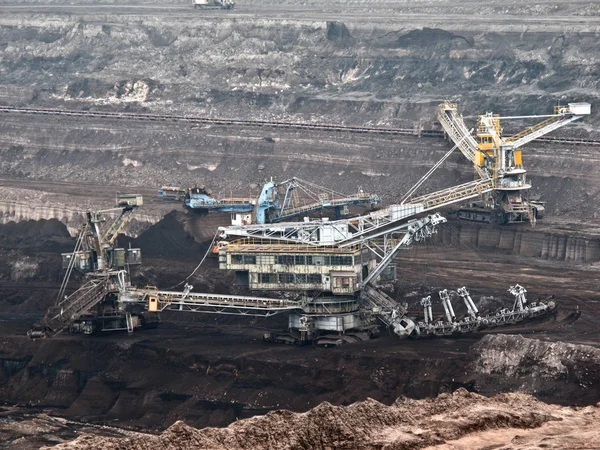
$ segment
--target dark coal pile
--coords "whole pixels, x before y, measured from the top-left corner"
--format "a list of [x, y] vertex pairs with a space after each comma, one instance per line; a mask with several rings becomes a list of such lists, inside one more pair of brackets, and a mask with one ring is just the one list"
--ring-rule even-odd
[[58, 252], [67, 250], [72, 241], [71, 237], [66, 228], [61, 222], [55, 219], [46, 220], [42, 219], [17, 222], [8, 222], [5, 224], [0, 224], [0, 242], [2, 250], [13, 249], [23, 249], [28, 248], [37, 250]]
[[182, 260], [190, 260], [199, 261], [206, 252], [208, 248], [208, 243], [201, 244], [195, 241], [194, 237], [185, 229], [185, 223], [188, 219], [184, 213], [173, 211], [165, 216], [162, 220], [146, 229], [137, 239], [129, 239], [123, 236], [120, 240], [121, 245], [143, 248], [143, 257]]
[[62, 279], [61, 260], [60, 252], [71, 252], [75, 241], [71, 238], [64, 225], [56, 219], [35, 221], [11, 222], [4, 225], [0, 224], [0, 293], [0, 311], [2, 315], [11, 316], [29, 314], [43, 314], [47, 308], [54, 302]]

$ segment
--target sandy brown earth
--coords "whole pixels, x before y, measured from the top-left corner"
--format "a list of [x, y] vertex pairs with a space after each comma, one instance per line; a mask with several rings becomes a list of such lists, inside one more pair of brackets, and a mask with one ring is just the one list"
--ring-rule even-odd
[[600, 412], [597, 406], [578, 408], [559, 407], [539, 402], [529, 396], [520, 394], [503, 394], [488, 398], [460, 389], [451, 394], [442, 394], [435, 399], [425, 400], [397, 399], [390, 407], [370, 399], [344, 407], [336, 407], [326, 402], [305, 413], [299, 414], [284, 410], [272, 412], [264, 416], [239, 421], [223, 429], [207, 428], [198, 430], [177, 422], [158, 436], [149, 435], [118, 439], [84, 435], [71, 442], [52, 447], [58, 450], [76, 449], [81, 450], [102, 448], [109, 450], [179, 449], [188, 448], [235, 449], [422, 449], [504, 448], [509, 449], [547, 448], [558, 449], [587, 449], [594, 448], [600, 422]]
[[[600, 401], [600, 358], [597, 331], [600, 314], [597, 279], [592, 275], [596, 257], [586, 261], [584, 252], [577, 253], [578, 244], [568, 244], [552, 258], [528, 255], [543, 248], [549, 229], [525, 227], [512, 229], [450, 223], [458, 235], [440, 233], [436, 242], [402, 253], [397, 261], [399, 283], [389, 287], [392, 297], [409, 303], [410, 314], [421, 317], [420, 297], [436, 293], [438, 289], [468, 286], [482, 311], [512, 305], [505, 288], [517, 281], [528, 288], [531, 301], [553, 295], [560, 308], [556, 316], [499, 331], [488, 337], [478, 334], [455, 339], [398, 340], [387, 335], [369, 342], [330, 349], [268, 345], [261, 341], [264, 330], [285, 327], [285, 317], [262, 320], [232, 319], [180, 314], [164, 315], [160, 328], [127, 336], [118, 334], [98, 337], [64, 336], [46, 340], [29, 340], [24, 334], [53, 300], [62, 275], [56, 260], [62, 248], [69, 250], [72, 240], [58, 221], [34, 221], [0, 226], [3, 258], [3, 321], [0, 325], [0, 396], [6, 404], [27, 406], [33, 414], [43, 412], [86, 424], [115, 425], [143, 432], [158, 432], [181, 419], [193, 427], [225, 426], [237, 420], [283, 408], [302, 413], [325, 402], [341, 407], [369, 398], [390, 406], [400, 394], [415, 398], [433, 398], [461, 387], [490, 396], [503, 391], [524, 392], [546, 402], [567, 405], [592, 405]], [[181, 281], [196, 265], [207, 246], [196, 243], [190, 231], [203, 240], [210, 239], [219, 216], [192, 216], [172, 214], [149, 228], [133, 242], [145, 249], [144, 265], [133, 274], [136, 283], [170, 287]], [[231, 292], [227, 277], [216, 269], [216, 261], [209, 259], [192, 281], [197, 291]], [[74, 436], [61, 428], [62, 432], [39, 436], [8, 434], [8, 443], [25, 437], [22, 449], [61, 442]], [[509, 237], [520, 235], [522, 255]], [[503, 336], [502, 332], [521, 333], [525, 338]], [[494, 232], [503, 239], [492, 245]], [[15, 414], [11, 420], [20, 423], [24, 420]], [[458, 244], [480, 241], [478, 246]]]

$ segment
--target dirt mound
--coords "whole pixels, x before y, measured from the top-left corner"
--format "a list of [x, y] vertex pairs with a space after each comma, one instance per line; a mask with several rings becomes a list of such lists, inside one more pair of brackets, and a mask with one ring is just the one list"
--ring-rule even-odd
[[142, 248], [144, 257], [150, 257], [199, 260], [206, 251], [208, 246], [197, 243], [192, 236], [185, 228], [186, 217], [182, 212], [173, 211], [165, 216], [162, 220], [150, 227], [137, 238], [130, 240], [124, 237], [120, 242], [124, 241], [127, 245], [130, 241], [132, 246]]
[[355, 39], [353, 38], [345, 24], [343, 22], [333, 21], [327, 21], [327, 39], [331, 41], [340, 46], [349, 46], [355, 44]]
[[18, 222], [9, 222], [5, 224], [0, 224], [0, 240], [17, 240], [28, 246], [39, 245], [40, 241], [51, 239], [62, 238], [69, 239], [70, 236], [64, 224], [55, 219], [43, 220], [31, 220]]
[[[284, 410], [275, 411], [263, 416], [239, 421], [226, 428], [208, 428], [197, 430], [180, 421], [159, 435], [118, 439], [93, 436], [83, 436], [69, 443], [59, 445], [54, 449], [134, 449], [138, 450], [159, 448], [166, 449], [199, 448], [224, 449], [264, 449], [277, 448], [312, 449], [316, 448], [371, 449], [416, 449], [471, 437], [489, 430], [506, 430], [501, 440], [498, 435], [494, 440], [508, 444], [516, 439], [521, 445], [537, 438], [525, 430], [541, 427], [549, 428], [557, 421], [580, 419], [587, 415], [585, 424], [578, 423], [580, 433], [589, 431], [599, 424], [598, 407], [589, 407], [581, 411], [544, 404], [527, 395], [517, 394], [503, 394], [489, 398], [460, 389], [451, 394], [443, 394], [433, 400], [413, 400], [401, 398], [389, 407], [371, 399], [344, 407], [336, 407], [326, 402], [305, 413], [295, 413]], [[548, 441], [561, 439], [554, 437], [545, 439], [548, 447], [554, 447]], [[536, 432], [539, 440], [545, 431]], [[514, 429], [519, 429], [519, 436], [515, 436]]]
[[62, 279], [60, 252], [72, 252], [75, 240], [70, 237], [64, 224], [54, 218], [50, 220], [32, 220], [15, 223], [0, 224], [0, 290], [2, 294], [0, 301], [0, 311], [6, 315], [35, 314], [43, 313], [56, 297], [57, 290]]

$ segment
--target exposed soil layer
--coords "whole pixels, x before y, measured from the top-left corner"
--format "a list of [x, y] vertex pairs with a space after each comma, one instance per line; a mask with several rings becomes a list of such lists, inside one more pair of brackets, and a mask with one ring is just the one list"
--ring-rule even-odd
[[491, 394], [500, 391], [513, 391], [514, 381], [519, 380], [518, 391], [531, 393], [540, 398], [551, 398], [554, 392], [559, 392], [566, 397], [580, 398], [585, 391], [589, 392], [591, 400], [600, 390], [600, 350], [595, 346], [566, 344], [562, 342], [548, 342], [535, 339], [528, 339], [521, 336], [487, 335], [478, 342], [471, 350], [473, 356], [472, 369], [481, 379], [485, 379], [484, 385], [480, 385], [480, 392]]
[[157, 436], [146, 435], [127, 438], [107, 438], [89, 435], [84, 435], [69, 443], [52, 447], [60, 450], [75, 449], [82, 450], [99, 448], [124, 450], [201, 448], [222, 449], [268, 449], [272, 448], [317, 449], [337, 448], [342, 449], [404, 449], [437, 448], [534, 448], [589, 448], [598, 436], [600, 413], [598, 406], [581, 409], [563, 408], [539, 402], [528, 396], [517, 394], [504, 394], [488, 398], [460, 389], [452, 394], [443, 394], [432, 400], [413, 400], [401, 397], [389, 407], [371, 399], [344, 407], [336, 407], [326, 402], [302, 415], [283, 410], [269, 413], [264, 416], [237, 422], [224, 429], [206, 428], [199, 431], [179, 421]]
[[48, 415], [35, 408], [15, 407], [0, 407], [0, 449], [5, 450], [36, 450], [45, 445], [52, 445], [74, 439], [84, 433], [88, 435], [95, 434], [105, 437], [127, 437], [139, 435], [135, 432], [104, 425], [88, 424]]
[[[12, 404], [29, 405], [32, 413], [42, 409], [72, 420], [146, 430], [160, 430], [180, 419], [195, 427], [224, 426], [236, 420], [284, 408], [302, 412], [326, 402], [344, 406], [369, 397], [390, 406], [399, 394], [417, 398], [432, 398], [461, 387], [490, 394], [504, 390], [526, 392], [550, 402], [589, 405], [600, 401], [600, 354], [597, 348], [548, 342], [505, 335], [422, 341], [401, 341], [387, 336], [367, 343], [327, 350], [265, 345], [261, 340], [261, 330], [247, 325], [163, 324], [160, 329], [128, 338], [116, 335], [102, 338], [59, 337], [51, 340], [31, 341], [22, 336], [3, 336], [0, 362], [0, 397]], [[522, 417], [515, 423], [503, 413], [504, 425], [527, 426]], [[26, 324], [8, 324], [12, 332], [25, 332]], [[333, 409], [331, 425], [345, 423]], [[495, 427], [494, 420], [473, 429]], [[382, 410], [377, 417], [392, 418]], [[536, 419], [529, 426], [537, 426], [543, 422]], [[415, 408], [412, 416], [424, 413]], [[440, 443], [426, 439], [423, 443]]]
[[554, 2], [537, 9], [502, 1], [476, 2], [392, 2], [376, 0], [365, 2], [306, 2], [301, 5], [292, 0], [264, 2], [247, 1], [233, 11], [193, 11], [186, 0], [167, 4], [147, 1], [116, 5], [79, 0], [67, 5], [57, 2], [33, 9], [27, 0], [14, 0], [4, 7], [0, 40], [3, 50], [2, 95], [7, 103], [15, 103], [169, 110], [235, 117], [282, 117], [352, 123], [409, 124], [432, 120], [431, 110], [443, 98], [456, 98], [484, 113], [492, 107], [499, 112], [535, 113], [542, 104], [551, 105], [564, 94], [572, 100], [597, 97], [598, 44], [595, 33], [598, 29], [597, 8], [586, 2]]

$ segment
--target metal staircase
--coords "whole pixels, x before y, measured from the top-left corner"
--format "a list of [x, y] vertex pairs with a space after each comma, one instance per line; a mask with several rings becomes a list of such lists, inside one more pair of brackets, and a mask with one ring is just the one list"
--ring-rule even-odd
[[407, 311], [400, 305], [383, 292], [369, 285], [365, 285], [362, 294], [365, 298], [371, 305], [373, 307], [379, 308], [381, 311], [386, 310], [390, 311], [394, 309], [401, 309], [402, 314]]
[[560, 115], [558, 116], [554, 116], [533, 126], [529, 127], [514, 135], [503, 139], [504, 143], [512, 145], [514, 148], [518, 148], [561, 127], [582, 117], [582, 115]]
[[88, 311], [96, 305], [105, 297], [108, 292], [108, 278], [92, 278], [72, 294], [66, 297], [55, 306], [49, 310], [45, 318], [42, 320], [41, 325], [45, 328], [47, 333], [54, 335], [58, 334], [63, 331], [69, 324], [74, 319]]
[[123, 211], [119, 217], [111, 224], [104, 234], [104, 240], [107, 242], [114, 242], [118, 235], [124, 228], [129, 221], [130, 221], [134, 211], [133, 209], [123, 210]]
[[[440, 105], [440, 110], [438, 114], [438, 119], [447, 134], [458, 147], [461, 152], [470, 162], [475, 163], [475, 153], [478, 148], [477, 143], [467, 128], [462, 117], [458, 112], [457, 105], [446, 102]], [[481, 178], [485, 179], [489, 176], [484, 168], [474, 164], [475, 169]]]

